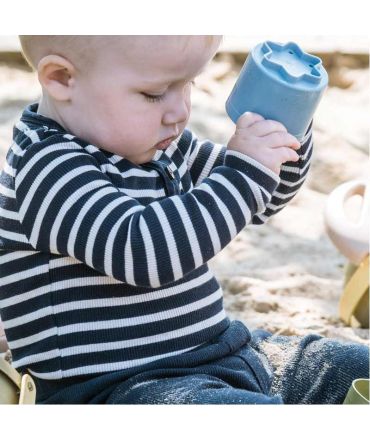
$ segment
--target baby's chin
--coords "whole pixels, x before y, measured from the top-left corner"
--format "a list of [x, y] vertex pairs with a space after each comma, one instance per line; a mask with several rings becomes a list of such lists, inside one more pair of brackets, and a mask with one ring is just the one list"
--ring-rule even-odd
[[91, 139], [89, 142], [96, 146], [100, 149], [126, 159], [134, 164], [139, 165], [144, 163], [149, 162], [153, 159], [153, 157], [157, 150], [153, 147], [145, 151], [140, 152], [137, 154], [133, 153], [132, 151], [127, 154], [124, 147], [115, 145], [117, 144], [107, 142], [106, 139], [102, 142], [96, 139]]
[[153, 148], [143, 153], [136, 155], [122, 155], [120, 156], [124, 157], [131, 162], [137, 165], [140, 165], [151, 161], [153, 158], [157, 150]]

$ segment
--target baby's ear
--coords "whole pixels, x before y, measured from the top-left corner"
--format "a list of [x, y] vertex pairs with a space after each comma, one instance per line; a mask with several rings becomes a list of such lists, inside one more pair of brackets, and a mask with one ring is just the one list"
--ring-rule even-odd
[[47, 55], [41, 59], [38, 65], [38, 76], [40, 83], [50, 96], [56, 100], [61, 101], [67, 101], [71, 99], [72, 89], [74, 84], [75, 70], [74, 66], [64, 57], [57, 55]]

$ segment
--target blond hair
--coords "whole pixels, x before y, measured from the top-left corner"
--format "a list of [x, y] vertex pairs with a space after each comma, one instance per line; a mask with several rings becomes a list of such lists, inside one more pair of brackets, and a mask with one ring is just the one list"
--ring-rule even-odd
[[39, 62], [43, 57], [51, 54], [63, 56], [75, 65], [81, 65], [87, 62], [93, 58], [92, 55], [95, 51], [98, 45], [98, 41], [102, 42], [101, 36], [59, 35], [20, 35], [19, 37], [23, 54], [25, 58], [32, 68], [36, 70]]
[[[171, 38], [176, 37], [184, 39], [186, 36], [190, 41], [191, 36], [177, 35], [179, 36], [138, 36], [134, 35], [120, 36], [112, 35], [108, 36], [100, 35], [20, 35], [19, 37], [24, 57], [32, 68], [36, 71], [39, 62], [42, 58], [50, 54], [62, 56], [66, 58], [77, 67], [90, 66], [93, 61], [96, 57], [98, 50], [113, 44], [120, 38], [125, 37], [125, 47], [132, 47], [139, 42], [140, 38]], [[204, 35], [206, 46], [210, 46], [218, 36]]]

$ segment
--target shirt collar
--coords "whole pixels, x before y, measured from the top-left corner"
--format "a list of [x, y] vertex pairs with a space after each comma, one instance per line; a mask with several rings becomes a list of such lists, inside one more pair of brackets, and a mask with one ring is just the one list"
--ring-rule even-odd
[[21, 121], [27, 125], [42, 126], [46, 127], [50, 129], [55, 129], [63, 133], [67, 133], [65, 129], [62, 126], [52, 119], [37, 113], [38, 108], [39, 104], [37, 103], [33, 103], [25, 108], [22, 114]]

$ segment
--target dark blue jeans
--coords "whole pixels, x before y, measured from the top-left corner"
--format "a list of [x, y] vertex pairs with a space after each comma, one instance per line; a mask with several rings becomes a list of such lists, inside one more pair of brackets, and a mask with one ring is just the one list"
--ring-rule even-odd
[[274, 336], [265, 331], [258, 330], [251, 333], [240, 321], [233, 321], [225, 332], [213, 341], [192, 351], [129, 370], [114, 372], [101, 375], [79, 377], [57, 381], [48, 381], [35, 378], [37, 390], [37, 403], [50, 404], [80, 404], [84, 403], [97, 404], [281, 404], [341, 404], [353, 380], [360, 377], [369, 378], [369, 350], [367, 346], [353, 343], [345, 343], [315, 335], [300, 337]]

